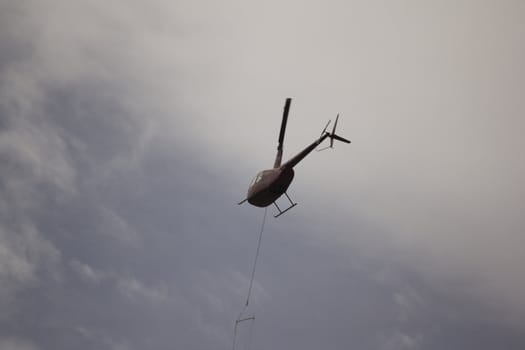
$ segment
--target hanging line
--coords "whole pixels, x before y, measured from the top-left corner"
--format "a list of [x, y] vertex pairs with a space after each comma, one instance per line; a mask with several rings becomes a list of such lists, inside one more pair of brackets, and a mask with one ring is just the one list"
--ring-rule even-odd
[[250, 325], [248, 341], [247, 349], [249, 350], [251, 346], [252, 337], [253, 333], [253, 326], [255, 322], [255, 316], [250, 316], [252, 317], [247, 317], [243, 319], [240, 319], [240, 318], [235, 321], [232, 350], [235, 350], [237, 335], [237, 328], [239, 324], [240, 323], [246, 321], [251, 321]]
[[253, 337], [253, 330], [255, 322], [255, 317], [253, 317], [253, 319], [251, 323], [250, 324], [249, 335], [246, 348], [247, 350], [251, 350], [251, 346]]
[[246, 310], [248, 306], [254, 279], [255, 275], [256, 267], [260, 250], [261, 243], [262, 239], [262, 235], [264, 231], [265, 223], [267, 215], [267, 207], [265, 207], [263, 219], [260, 230], [258, 240], [256, 252], [252, 271], [250, 281], [246, 302], [243, 308], [235, 322], [233, 338], [233, 343], [232, 350], [236, 350], [235, 349], [237, 334], [237, 328], [240, 323], [246, 321], [251, 321], [249, 333], [248, 347], [251, 347], [251, 344], [253, 332], [253, 325], [255, 321], [255, 316], [247, 317], [243, 318], [243, 315]]
[[248, 293], [245, 306], [246, 307], [248, 306], [254, 279], [259, 253], [262, 239], [262, 235], [264, 231], [265, 221], [266, 221], [267, 207], [265, 207], [263, 219], [260, 232], [259, 235], [258, 241], [255, 258], [252, 271], [249, 287]]

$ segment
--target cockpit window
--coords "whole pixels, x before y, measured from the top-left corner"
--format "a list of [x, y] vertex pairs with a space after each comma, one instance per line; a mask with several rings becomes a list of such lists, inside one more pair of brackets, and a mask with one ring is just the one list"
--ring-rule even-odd
[[261, 180], [263, 176], [263, 173], [261, 172], [256, 175], [256, 176], [252, 181], [250, 185], [251, 186], [252, 186]]

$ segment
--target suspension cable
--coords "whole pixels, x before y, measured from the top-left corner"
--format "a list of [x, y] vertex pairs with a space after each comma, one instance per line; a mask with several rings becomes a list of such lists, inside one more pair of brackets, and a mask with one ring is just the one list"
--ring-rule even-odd
[[245, 306], [248, 306], [254, 279], [259, 253], [262, 239], [262, 235], [264, 231], [264, 229], [267, 213], [267, 207], [265, 207], [263, 219], [259, 235], [257, 247], [251, 276], [248, 293]]
[[258, 240], [256, 252], [253, 266], [250, 281], [248, 292], [245, 304], [243, 308], [235, 322], [234, 329], [232, 350], [236, 350], [235, 349], [237, 334], [237, 328], [240, 323], [246, 321], [251, 321], [249, 330], [248, 349], [251, 347], [251, 344], [253, 332], [253, 328], [255, 320], [255, 316], [243, 317], [244, 313], [248, 307], [252, 289], [255, 275], [256, 267], [260, 250], [265, 223], [267, 215], [267, 207], [265, 207], [263, 219], [260, 230]]

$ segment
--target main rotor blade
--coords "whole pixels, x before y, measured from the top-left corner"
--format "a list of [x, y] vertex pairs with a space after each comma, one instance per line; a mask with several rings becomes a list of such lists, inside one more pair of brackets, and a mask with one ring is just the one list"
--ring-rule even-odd
[[279, 136], [278, 143], [278, 150], [282, 150], [283, 141], [284, 139], [288, 116], [289, 111], [291, 102], [291, 98], [287, 98], [285, 103], [282, 120]]

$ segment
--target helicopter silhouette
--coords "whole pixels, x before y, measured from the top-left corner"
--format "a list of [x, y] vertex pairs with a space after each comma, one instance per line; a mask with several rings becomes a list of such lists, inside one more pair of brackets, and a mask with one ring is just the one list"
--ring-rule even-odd
[[[237, 204], [240, 205], [247, 201], [251, 204], [258, 207], [266, 207], [273, 203], [278, 210], [278, 214], [273, 216], [276, 218], [283, 214], [297, 205], [290, 198], [286, 192], [294, 177], [294, 167], [326, 139], [330, 138], [330, 145], [322, 149], [333, 148], [334, 139], [346, 143], [351, 143], [351, 141], [337, 135], [335, 133], [339, 116], [338, 113], [331, 133], [326, 130], [331, 121], [329, 120], [322, 132], [321, 136], [288, 161], [281, 165], [283, 149], [283, 144], [287, 122], [291, 102], [291, 98], [287, 98], [285, 103], [281, 125], [278, 141], [277, 153], [273, 168], [260, 171], [251, 182], [248, 189], [246, 198]], [[283, 210], [277, 205], [276, 201], [283, 193], [291, 204]]]

